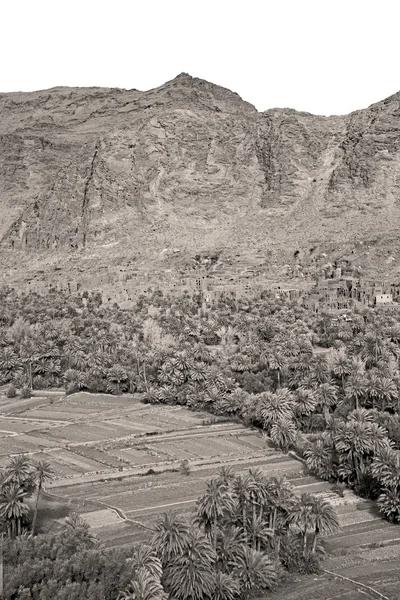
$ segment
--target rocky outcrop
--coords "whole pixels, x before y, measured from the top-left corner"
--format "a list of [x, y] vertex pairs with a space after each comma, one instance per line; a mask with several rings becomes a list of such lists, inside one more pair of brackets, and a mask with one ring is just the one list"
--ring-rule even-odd
[[[365, 109], [342, 117], [321, 117], [286, 109], [275, 109], [260, 113], [235, 93], [183, 73], [159, 88], [147, 91], [89, 88], [76, 89], [60, 88], [31, 93], [0, 94], [0, 262], [11, 279], [23, 279], [29, 271], [58, 269], [70, 275], [78, 270], [95, 271], [100, 263], [111, 264], [132, 260], [147, 268], [161, 264], [166, 267], [167, 248], [181, 249], [167, 266], [173, 270], [184, 269], [184, 258], [203, 251], [223, 250], [226, 256], [243, 256], [250, 266], [264, 256], [266, 265], [289, 263], [300, 255], [306, 263], [315, 247], [334, 256], [353, 252], [366, 271], [384, 266], [393, 277], [398, 271], [397, 234], [400, 218], [400, 94]], [[391, 255], [390, 266], [384, 261]]]

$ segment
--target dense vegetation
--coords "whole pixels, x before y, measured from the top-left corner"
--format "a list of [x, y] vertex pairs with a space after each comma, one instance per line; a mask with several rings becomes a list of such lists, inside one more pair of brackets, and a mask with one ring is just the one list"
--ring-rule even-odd
[[[104, 550], [81, 517], [74, 514], [66, 519], [59, 534], [11, 537], [5, 544], [5, 600], [114, 600], [118, 599], [154, 600], [170, 598], [176, 600], [235, 600], [273, 589], [292, 572], [313, 572], [318, 569], [318, 558], [322, 551], [320, 536], [335, 531], [338, 526], [337, 516], [329, 503], [320, 498], [307, 494], [297, 497], [286, 480], [266, 477], [257, 469], [249, 470], [248, 474], [236, 476], [229, 467], [221, 469], [217, 477], [209, 481], [204, 495], [198, 499], [192, 520], [185, 520], [173, 515], [166, 514], [156, 523], [150, 545], [121, 550]], [[9, 471], [15, 477], [15, 465], [11, 465]], [[19, 503], [21, 509], [24, 505], [21, 498]]]
[[[249, 301], [224, 297], [205, 310], [199, 297], [186, 295], [176, 300], [159, 293], [140, 298], [134, 310], [121, 310], [117, 305], [103, 306], [100, 294], [68, 296], [55, 292], [44, 297], [33, 294], [19, 295], [10, 290], [3, 290], [0, 299], [0, 383], [8, 384], [8, 394], [29, 395], [31, 389], [64, 386], [68, 393], [78, 390], [118, 393], [137, 390], [143, 392], [145, 402], [177, 403], [241, 419], [247, 424], [265, 429], [275, 444], [285, 450], [292, 448], [303, 456], [310, 471], [330, 481], [353, 487], [360, 495], [375, 499], [384, 516], [393, 522], [400, 521], [400, 449], [399, 398], [400, 319], [398, 315], [368, 308], [347, 313], [346, 318], [329, 315], [312, 316], [296, 304], [261, 295]], [[316, 345], [332, 350], [327, 354], [317, 354], [312, 350]]]

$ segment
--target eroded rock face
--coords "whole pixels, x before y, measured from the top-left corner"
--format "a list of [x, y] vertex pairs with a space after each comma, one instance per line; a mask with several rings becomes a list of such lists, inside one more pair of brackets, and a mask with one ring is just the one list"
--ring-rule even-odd
[[[341, 117], [321, 117], [286, 109], [275, 109], [260, 113], [231, 91], [183, 74], [159, 88], [145, 92], [97, 88], [79, 89], [60, 88], [34, 93], [0, 94], [0, 257], [5, 268], [32, 269], [56, 263], [67, 271], [78, 267], [95, 269], [95, 263], [137, 257], [146, 265], [159, 260], [161, 249], [177, 247], [187, 254], [223, 248], [229, 252], [246, 255], [249, 265], [260, 253], [271, 257], [271, 261], [286, 263], [300, 250], [305, 256], [310, 245], [337, 244], [337, 253], [357, 241], [366, 241], [382, 236], [382, 247], [394, 256], [390, 269], [397, 269], [396, 243], [400, 212], [400, 95], [396, 95], [369, 108]], [[379, 251], [375, 251], [374, 260], [379, 262]], [[371, 256], [364, 262], [371, 267]]]

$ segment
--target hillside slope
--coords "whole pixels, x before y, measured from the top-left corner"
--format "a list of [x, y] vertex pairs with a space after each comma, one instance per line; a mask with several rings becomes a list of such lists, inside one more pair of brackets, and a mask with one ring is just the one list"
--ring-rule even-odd
[[234, 256], [243, 267], [259, 267], [277, 277], [281, 266], [300, 261], [305, 268], [322, 252], [330, 260], [351, 254], [366, 274], [396, 277], [399, 271], [398, 232], [400, 221], [400, 94], [347, 116], [322, 117], [287, 109], [274, 109], [261, 113], [233, 92], [183, 73], [157, 89], [146, 91], [93, 88], [56, 88], [40, 92], [0, 94], [0, 262], [5, 280], [20, 283], [39, 271], [48, 279], [55, 270], [65, 278], [76, 278], [77, 272], [96, 273], [100, 265], [130, 264], [148, 270], [168, 268], [173, 273], [193, 268], [194, 255], [219, 253], [227, 275]]

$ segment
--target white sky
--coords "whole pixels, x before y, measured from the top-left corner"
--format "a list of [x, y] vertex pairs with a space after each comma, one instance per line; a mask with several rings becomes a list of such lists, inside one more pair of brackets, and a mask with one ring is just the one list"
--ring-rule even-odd
[[320, 114], [341, 114], [370, 105], [400, 90], [400, 0], [113, 0], [3, 0], [0, 9], [0, 92], [37, 90], [57, 86], [102, 86], [144, 90], [156, 87], [184, 72], [231, 89], [261, 110], [274, 107], [289, 107]]

